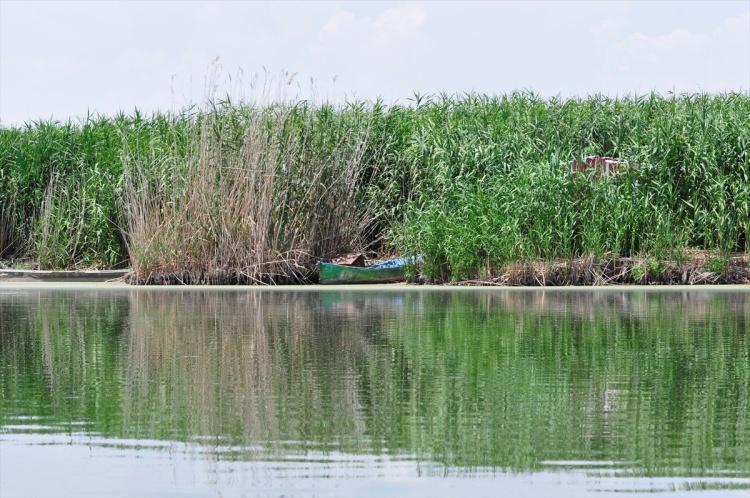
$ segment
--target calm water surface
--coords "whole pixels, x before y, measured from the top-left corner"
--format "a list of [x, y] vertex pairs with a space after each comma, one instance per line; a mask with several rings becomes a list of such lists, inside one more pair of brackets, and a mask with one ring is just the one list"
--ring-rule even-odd
[[0, 287], [0, 496], [161, 496], [598, 496], [650, 493], [696, 496], [750, 496], [750, 291], [404, 290], [361, 291], [54, 289]]

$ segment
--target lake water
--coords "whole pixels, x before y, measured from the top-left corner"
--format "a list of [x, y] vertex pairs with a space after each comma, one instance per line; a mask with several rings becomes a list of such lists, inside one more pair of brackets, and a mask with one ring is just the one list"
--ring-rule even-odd
[[195, 496], [619, 496], [638, 493], [698, 496], [750, 496], [750, 292], [741, 290], [438, 290], [406, 289], [366, 290], [52, 289], [0, 286], [0, 496], [190, 497]]

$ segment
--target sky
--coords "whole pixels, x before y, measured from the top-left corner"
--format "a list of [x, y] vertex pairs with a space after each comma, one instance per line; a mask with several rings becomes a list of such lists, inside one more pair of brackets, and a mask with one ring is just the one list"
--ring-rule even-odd
[[657, 91], [662, 93], [744, 91], [750, 90], [750, 0], [720, 1], [482, 2], [228, 2], [176, 1], [154, 2], [0, 0], [0, 125], [13, 126], [40, 119], [77, 119], [90, 113], [111, 114], [119, 112], [171, 110], [225, 95], [258, 103], [281, 98], [303, 98], [332, 101], [381, 98], [390, 103], [407, 103], [417, 94], [476, 92], [498, 94], [524, 89], [546, 96], [624, 95]]

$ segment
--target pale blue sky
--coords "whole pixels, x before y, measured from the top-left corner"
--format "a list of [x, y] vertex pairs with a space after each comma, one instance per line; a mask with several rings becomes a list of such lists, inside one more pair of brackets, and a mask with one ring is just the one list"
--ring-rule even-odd
[[[261, 101], [277, 94], [335, 100], [382, 97], [388, 101], [405, 101], [416, 92], [467, 92], [500, 93], [529, 88], [544, 95], [626, 94], [652, 91], [747, 91], [750, 87], [750, 0], [719, 2], [496, 2], [474, 3], [442, 2], [333, 3], [159, 2], [23, 2], [0, 0], [0, 121], [6, 125], [42, 118], [64, 119], [84, 115], [88, 111], [110, 114], [120, 110], [169, 110], [205, 98], [207, 77], [218, 85], [218, 91]], [[266, 67], [274, 86], [266, 91], [250, 82]], [[297, 74], [294, 84], [285, 88], [279, 75], [283, 69]], [[221, 66], [210, 65], [218, 56]]]

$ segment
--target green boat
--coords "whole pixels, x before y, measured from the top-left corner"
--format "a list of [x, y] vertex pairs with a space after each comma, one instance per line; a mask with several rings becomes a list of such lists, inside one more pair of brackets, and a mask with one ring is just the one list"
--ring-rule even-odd
[[374, 265], [363, 267], [359, 267], [344, 265], [333, 263], [318, 263], [319, 275], [319, 280], [321, 284], [345, 284], [388, 283], [405, 281], [406, 277], [406, 271], [409, 264], [413, 264], [413, 258], [399, 258]]

